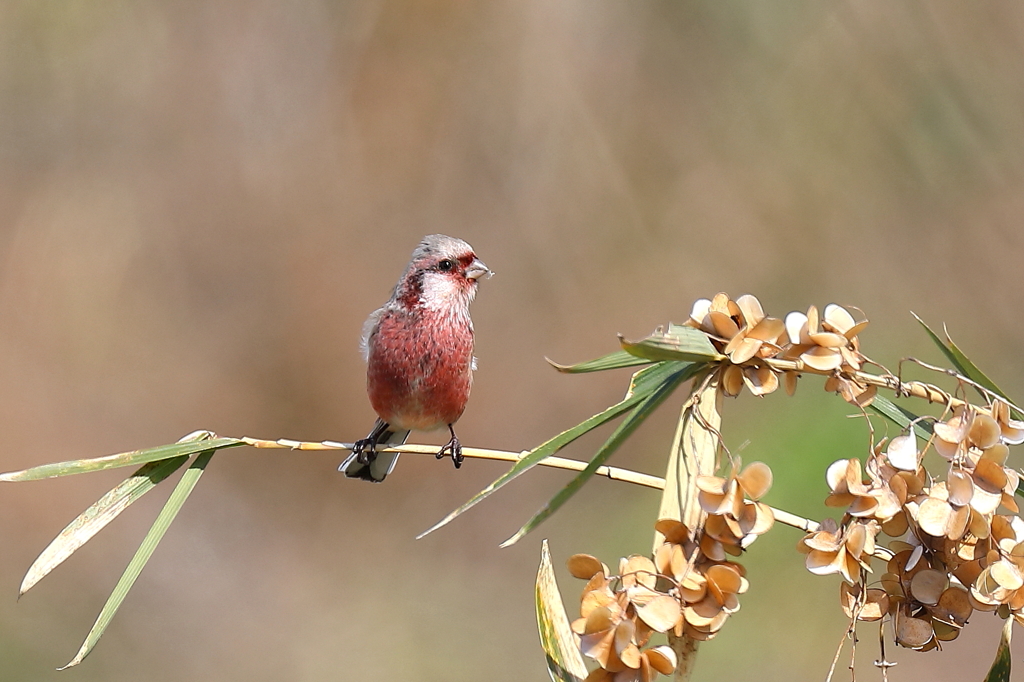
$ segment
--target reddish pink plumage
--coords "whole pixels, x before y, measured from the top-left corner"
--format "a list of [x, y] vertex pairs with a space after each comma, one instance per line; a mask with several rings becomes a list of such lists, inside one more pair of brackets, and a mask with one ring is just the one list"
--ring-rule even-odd
[[461, 417], [469, 397], [472, 379], [473, 330], [467, 316], [453, 316], [442, 312], [415, 308], [384, 311], [369, 345], [367, 388], [371, 405], [382, 420], [399, 429], [429, 431], [455, 423]]

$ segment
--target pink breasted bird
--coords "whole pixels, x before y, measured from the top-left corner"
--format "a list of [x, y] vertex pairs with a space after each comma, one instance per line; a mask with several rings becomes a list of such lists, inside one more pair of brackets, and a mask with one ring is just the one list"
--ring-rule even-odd
[[399, 454], [376, 451], [378, 447], [404, 443], [411, 430], [429, 431], [448, 427], [452, 439], [437, 452], [437, 459], [450, 455], [457, 469], [463, 462], [462, 449], [453, 427], [465, 409], [472, 384], [474, 335], [469, 309], [481, 277], [493, 274], [465, 241], [442, 235], [428, 235], [414, 251], [411, 260], [387, 303], [368, 317], [363, 330], [362, 349], [367, 362], [367, 391], [371, 405], [379, 417], [369, 435], [355, 443], [351, 454], [339, 468], [349, 477], [381, 483], [394, 467]]

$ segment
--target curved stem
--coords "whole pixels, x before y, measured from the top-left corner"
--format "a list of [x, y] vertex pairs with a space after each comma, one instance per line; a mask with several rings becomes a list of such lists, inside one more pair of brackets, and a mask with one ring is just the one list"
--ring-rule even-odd
[[[320, 442], [309, 442], [281, 439], [274, 441], [242, 437], [244, 443], [257, 448], [319, 451], [332, 450], [352, 450], [353, 444], [328, 441]], [[601, 476], [654, 489], [663, 490], [665, 486], [665, 479], [618, 467], [600, 466], [595, 473]], [[467, 458], [514, 462], [519, 461], [528, 451], [518, 452], [463, 447], [463, 455]], [[796, 528], [805, 532], [816, 532], [819, 528], [818, 522], [778, 509], [770, 507], [776, 520], [780, 523]], [[553, 456], [540, 461], [537, 465], [553, 468], [576, 471], [583, 471], [588, 462]], [[438, 445], [406, 444], [379, 450], [383, 452], [393, 452], [436, 456]]]

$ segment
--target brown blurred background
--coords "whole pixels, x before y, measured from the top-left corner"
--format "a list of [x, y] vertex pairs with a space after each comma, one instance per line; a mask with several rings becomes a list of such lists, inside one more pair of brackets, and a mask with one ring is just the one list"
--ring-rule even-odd
[[[365, 316], [384, 301], [421, 235], [440, 231], [467, 239], [498, 275], [483, 284], [474, 309], [481, 369], [458, 434], [470, 446], [528, 449], [620, 397], [628, 374], [560, 377], [542, 359], [577, 362], [615, 349], [617, 332], [639, 338], [661, 322], [684, 320], [695, 297], [755, 292], [772, 315], [836, 301], [861, 307], [873, 322], [863, 337], [865, 352], [890, 366], [911, 353], [938, 360], [908, 311], [941, 325], [1013, 395], [1022, 396], [1024, 140], [1024, 9], [1012, 3], [707, 2], [162, 2], [2, 1], [0, 13], [0, 470], [168, 443], [199, 427], [234, 436], [353, 440], [371, 426], [357, 339]], [[568, 554], [590, 551], [613, 564], [619, 555], [649, 551], [656, 495], [595, 480], [555, 518], [510, 550], [496, 548], [569, 478], [562, 472], [534, 471], [440, 532], [416, 542], [413, 537], [497, 476], [504, 465], [472, 461], [462, 468], [408, 456], [383, 487], [348, 481], [335, 472], [337, 455], [233, 450], [218, 455], [93, 655], [73, 672], [53, 672], [71, 658], [169, 490], [150, 495], [16, 604], [22, 572], [62, 526], [119, 480], [123, 470], [0, 488], [0, 680], [546, 680], [535, 628], [532, 588], [541, 538], [549, 537], [567, 602], [574, 603], [581, 585], [560, 568]], [[698, 679], [823, 679], [843, 630], [836, 579], [808, 575], [794, 549], [799, 534], [780, 526], [747, 553], [752, 589], [721, 637], [702, 648]], [[729, 402], [725, 437], [745, 458], [769, 461], [778, 481], [766, 501], [809, 516], [823, 516], [823, 467], [836, 458], [864, 453], [867, 432], [813, 377], [796, 396]], [[998, 621], [981, 613], [964, 636], [939, 653], [892, 652], [900, 679], [981, 679], [995, 649]], [[613, 463], [655, 473], [661, 469], [681, 395], [639, 432]], [[864, 628], [860, 674], [871, 676], [877, 636]], [[567, 452], [587, 458], [605, 433]]]

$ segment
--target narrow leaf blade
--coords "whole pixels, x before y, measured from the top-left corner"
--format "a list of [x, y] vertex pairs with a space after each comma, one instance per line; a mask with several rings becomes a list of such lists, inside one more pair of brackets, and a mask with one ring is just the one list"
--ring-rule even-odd
[[[997, 386], [988, 376], [973, 363], [953, 341], [944, 326], [945, 339], [940, 338], [917, 314], [912, 313], [925, 330], [931, 339], [940, 349], [957, 371], [965, 377], [1012, 403], [1004, 391]], [[1014, 410], [1019, 414], [1020, 410]]]
[[1009, 616], [1006, 620], [1002, 629], [1000, 640], [995, 659], [988, 673], [984, 679], [984, 682], [1009, 682], [1011, 669], [1011, 660], [1010, 643], [1014, 618]]
[[932, 432], [932, 424], [927, 421], [914, 421], [919, 416], [881, 396], [876, 395], [870, 407], [877, 413], [897, 424], [902, 429], [906, 429], [913, 422], [915, 435], [922, 440], [927, 440]]
[[187, 456], [180, 456], [171, 459], [145, 464], [131, 476], [113, 488], [65, 527], [61, 532], [43, 551], [27, 571], [18, 594], [23, 595], [50, 572], [64, 561], [133, 503], [182, 466], [188, 460]]
[[20, 481], [37, 480], [128, 466], [138, 466], [146, 463], [236, 446], [245, 444], [242, 440], [233, 438], [214, 438], [212, 439], [183, 442], [146, 449], [93, 458], [46, 464], [20, 471], [0, 474], [0, 481]]
[[[80, 663], [93, 649], [106, 629], [167, 530], [202, 475], [214, 453], [211, 449], [199, 454], [183, 475], [115, 587], [78, 652], [72, 660], [61, 669], [72, 667]], [[211, 444], [217, 440], [204, 441]]]
[[652, 361], [677, 361], [699, 363], [708, 363], [720, 361], [725, 358], [713, 346], [705, 333], [695, 328], [683, 325], [670, 325], [668, 330], [656, 333], [644, 339], [634, 342], [628, 341], [620, 336], [620, 342], [624, 350], [629, 354]]
[[669, 376], [635, 407], [597, 452], [585, 469], [578, 474], [511, 537], [499, 546], [506, 547], [514, 544], [553, 514], [581, 488], [618, 448], [675, 389], [679, 384], [693, 376], [702, 369], [702, 365], [685, 365]]
[[[629, 411], [656, 389], [658, 380], [670, 376], [679, 370], [680, 363], [660, 363], [639, 371], [634, 376], [635, 383], [631, 384], [631, 393], [621, 401], [558, 435], [533, 449], [501, 476], [438, 522], [417, 536], [418, 540], [444, 526], [534, 466], [540, 461], [554, 454], [581, 436]], [[639, 382], [635, 378], [643, 374]]]
[[570, 365], [563, 365], [546, 358], [547, 362], [560, 372], [571, 374], [595, 372], [649, 364], [653, 361], [637, 357], [622, 349], [596, 359]]
[[546, 655], [548, 670], [553, 682], [581, 682], [588, 674], [574, 634], [571, 628], [555, 578], [546, 538], [542, 543], [542, 554], [536, 582], [535, 595], [539, 635]]

